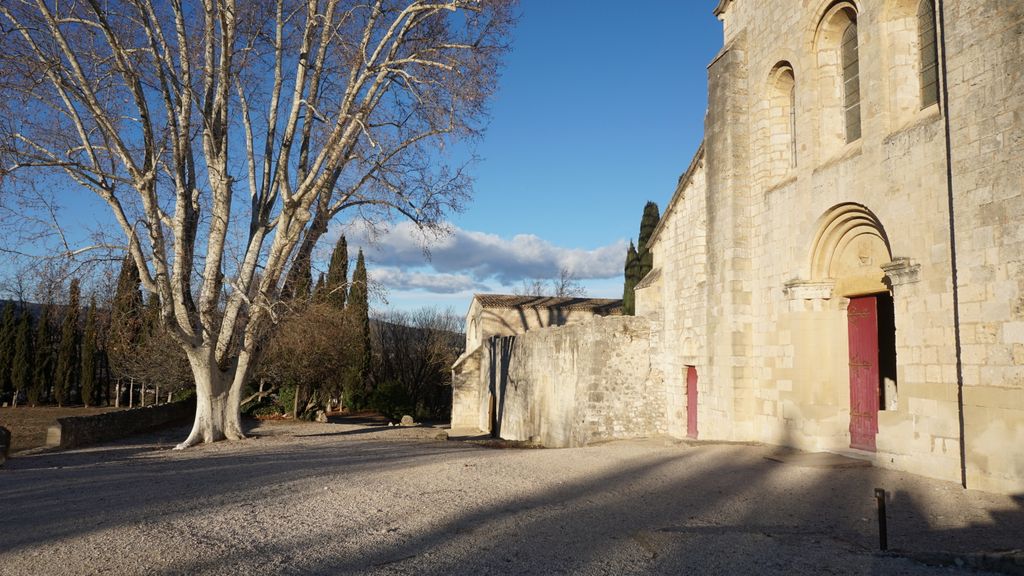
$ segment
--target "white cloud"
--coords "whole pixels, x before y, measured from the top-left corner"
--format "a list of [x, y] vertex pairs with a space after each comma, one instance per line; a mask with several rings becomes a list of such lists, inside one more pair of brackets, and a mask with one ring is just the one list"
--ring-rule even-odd
[[[557, 246], [533, 234], [520, 234], [508, 239], [492, 234], [453, 227], [450, 234], [439, 239], [426, 238], [412, 223], [400, 222], [385, 232], [371, 235], [363, 225], [349, 225], [344, 229], [351, 252], [363, 245], [368, 267], [378, 269], [375, 277], [391, 288], [414, 287], [446, 293], [467, 289], [488, 288], [480, 284], [486, 281], [495, 281], [507, 286], [518, 284], [524, 279], [557, 277], [561, 268], [566, 268], [581, 280], [614, 278], [622, 275], [627, 241], [620, 240], [609, 245], [590, 250]], [[416, 271], [425, 267], [432, 268], [435, 273]], [[430, 259], [426, 259], [425, 248], [429, 251]]]
[[395, 267], [375, 267], [367, 269], [371, 280], [378, 282], [390, 289], [406, 291], [411, 290], [422, 290], [433, 293], [446, 294], [453, 294], [467, 292], [480, 289], [487, 290], [487, 286], [482, 285], [468, 276], [464, 275], [443, 273], [435, 274], [427, 272], [403, 270]]

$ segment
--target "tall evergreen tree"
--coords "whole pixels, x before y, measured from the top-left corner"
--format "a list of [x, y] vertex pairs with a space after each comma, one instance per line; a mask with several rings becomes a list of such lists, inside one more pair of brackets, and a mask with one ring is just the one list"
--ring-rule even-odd
[[648, 201], [645, 205], [640, 225], [640, 230], [637, 247], [630, 243], [624, 268], [625, 279], [624, 284], [623, 302], [624, 314], [635, 315], [635, 288], [639, 283], [653, 268], [653, 256], [647, 245], [660, 219], [659, 209], [656, 203]]
[[347, 242], [345, 236], [341, 235], [332, 253], [326, 279], [327, 301], [339, 309], [344, 308], [346, 299], [346, 285], [348, 281], [348, 257]]
[[638, 282], [637, 274], [639, 270], [639, 257], [636, 249], [631, 239], [627, 252], [624, 269], [623, 313], [626, 315], [635, 315], [635, 298], [634, 291], [635, 287]]
[[96, 393], [97, 318], [95, 298], [91, 297], [88, 309], [81, 346], [81, 371], [80, 375], [81, 397], [85, 406], [92, 406], [95, 399]]
[[14, 356], [12, 361], [11, 376], [16, 401], [21, 392], [30, 390], [32, 386], [32, 372], [31, 368], [33, 357], [32, 320], [31, 314], [22, 307], [15, 340]]
[[353, 275], [346, 308], [347, 324], [351, 338], [351, 360], [349, 364], [349, 375], [346, 387], [351, 401], [358, 405], [365, 400], [369, 391], [367, 387], [367, 379], [369, 375], [372, 351], [370, 345], [368, 278], [362, 249], [358, 253], [356, 265]]
[[136, 352], [141, 334], [143, 321], [143, 302], [139, 272], [130, 254], [126, 254], [121, 267], [111, 307], [110, 324], [107, 336], [107, 354], [117, 377], [121, 377]]
[[319, 275], [315, 288], [313, 292], [313, 296], [314, 300], [321, 301], [327, 298], [325, 275], [322, 271]]
[[641, 222], [637, 249], [640, 265], [638, 282], [652, 270], [653, 266], [653, 256], [647, 246], [650, 239], [660, 220], [660, 216], [659, 209], [656, 203], [649, 201], [645, 205]]
[[4, 307], [2, 323], [0, 323], [0, 397], [4, 397], [13, 391], [12, 371], [15, 349], [16, 336], [18, 327], [15, 318], [13, 302], [7, 302]]
[[69, 300], [62, 320], [60, 341], [57, 352], [56, 367], [54, 377], [54, 395], [58, 406], [62, 405], [68, 401], [71, 393], [77, 383], [80, 357], [79, 352], [80, 335], [79, 326], [80, 291], [78, 279], [73, 279], [70, 284], [69, 293]]
[[30, 405], [36, 406], [47, 399], [53, 379], [53, 354], [50, 322], [53, 314], [51, 304], [46, 304], [36, 326], [36, 334], [34, 340], [34, 357], [32, 383], [28, 390], [28, 400]]
[[282, 298], [286, 300], [307, 300], [310, 296], [312, 285], [312, 278], [311, 261], [309, 257], [304, 257], [300, 255], [301, 260], [296, 261], [285, 282], [282, 292]]

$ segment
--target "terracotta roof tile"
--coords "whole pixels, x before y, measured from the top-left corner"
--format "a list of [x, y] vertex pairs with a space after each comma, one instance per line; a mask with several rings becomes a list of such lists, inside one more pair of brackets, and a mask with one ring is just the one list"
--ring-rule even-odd
[[587, 310], [599, 315], [622, 315], [622, 300], [618, 299], [536, 296], [507, 295], [503, 294], [475, 294], [474, 298], [485, 308], [506, 308], [510, 309], [523, 308], [559, 308], [571, 310]]

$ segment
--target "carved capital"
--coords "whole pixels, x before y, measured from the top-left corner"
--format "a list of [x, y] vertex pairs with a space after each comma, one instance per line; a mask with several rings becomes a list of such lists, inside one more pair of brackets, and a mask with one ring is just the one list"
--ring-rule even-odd
[[831, 298], [833, 293], [834, 281], [829, 280], [825, 281], [809, 281], [794, 279], [785, 283], [784, 288], [785, 295], [791, 300], [827, 300]]
[[914, 263], [910, 258], [904, 257], [897, 257], [892, 261], [881, 266], [885, 274], [886, 282], [892, 287], [915, 283], [919, 281], [919, 276], [920, 264]]

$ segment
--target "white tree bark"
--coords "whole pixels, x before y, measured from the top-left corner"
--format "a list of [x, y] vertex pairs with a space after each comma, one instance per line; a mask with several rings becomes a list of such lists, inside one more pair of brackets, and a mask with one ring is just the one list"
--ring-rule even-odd
[[[139, 271], [143, 288], [160, 299], [160, 322], [187, 354], [198, 394], [195, 426], [179, 449], [201, 442], [243, 438], [238, 406], [263, 342], [273, 329], [283, 282], [296, 261], [305, 262], [335, 216], [351, 212], [378, 223], [405, 216], [425, 229], [443, 230], [444, 215], [468, 198], [471, 182], [460, 166], [449, 167], [435, 152], [444, 143], [477, 136], [513, 19], [510, 0], [110, 0], [6, 0], [0, 3], [0, 31], [7, 42], [0, 54], [0, 117], [13, 119], [0, 124], [0, 181], [29, 186], [32, 177], [64, 176], [69, 184], [88, 190], [105, 202]], [[248, 191], [251, 202], [245, 211], [236, 208], [238, 191]]]

